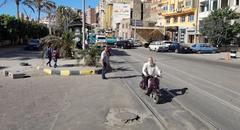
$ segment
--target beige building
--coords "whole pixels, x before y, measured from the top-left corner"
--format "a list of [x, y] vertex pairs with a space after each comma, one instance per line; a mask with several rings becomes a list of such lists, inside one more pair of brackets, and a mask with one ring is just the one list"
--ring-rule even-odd
[[132, 28], [130, 23], [130, 19], [123, 19], [119, 25], [119, 29], [118, 36], [119, 37], [122, 39], [126, 40], [131, 38], [132, 36]]
[[96, 10], [93, 8], [89, 7], [86, 11], [86, 23], [91, 24], [97, 23], [96, 22]]

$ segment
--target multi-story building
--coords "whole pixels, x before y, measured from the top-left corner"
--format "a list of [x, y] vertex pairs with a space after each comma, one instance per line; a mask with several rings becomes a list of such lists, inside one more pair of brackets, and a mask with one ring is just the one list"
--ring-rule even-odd
[[197, 3], [196, 0], [177, 0], [179, 1], [173, 0], [162, 0], [160, 6], [161, 4], [162, 11], [161, 9], [161, 14], [164, 18], [165, 20], [164, 24], [165, 28], [165, 32], [169, 39], [173, 41], [179, 41], [182, 43], [193, 43], [196, 39], [197, 32], [196, 31], [197, 22], [196, 18], [198, 13], [196, 7], [197, 7]]
[[86, 11], [86, 23], [91, 24], [91, 25], [95, 23], [96, 23], [96, 10], [93, 8], [89, 7]]
[[104, 12], [104, 28], [106, 29], [110, 29], [111, 31], [112, 27], [112, 18], [113, 4], [112, 3], [108, 3], [105, 7]]
[[119, 28], [118, 37], [122, 38], [120, 39], [126, 39], [124, 40], [132, 38], [132, 33], [131, 22], [129, 18], [126, 19], [122, 19], [120, 25], [119, 23]]
[[[199, 23], [199, 27], [198, 31], [199, 30], [203, 27], [204, 19], [208, 17], [211, 12], [211, 11], [221, 8], [229, 7], [234, 10], [238, 13], [240, 13], [240, 4], [239, 2], [240, 0], [199, 0], [199, 7], [198, 11], [199, 13], [198, 17]], [[199, 39], [200, 42], [207, 42], [207, 40], [204, 36], [200, 36]], [[232, 22], [237, 21], [239, 20], [232, 20]]]

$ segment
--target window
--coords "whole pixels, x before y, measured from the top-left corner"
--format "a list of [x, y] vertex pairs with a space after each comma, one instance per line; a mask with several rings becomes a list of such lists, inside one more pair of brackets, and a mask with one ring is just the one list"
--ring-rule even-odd
[[124, 28], [124, 24], [122, 24], [122, 28]]
[[240, 0], [236, 0], [236, 5], [240, 6], [239, 5], [240, 1], [239, 3]]
[[126, 24], [126, 28], [128, 28], [128, 24]]
[[174, 17], [174, 21], [175, 23], [178, 22], [178, 17]]
[[205, 7], [206, 6], [202, 5], [200, 7], [200, 12], [205, 12]]
[[191, 7], [192, 5], [192, 1], [186, 1], [185, 5], [187, 6], [185, 7]]
[[166, 18], [166, 23], [169, 24], [170, 22], [170, 18]]
[[218, 4], [217, 0], [214, 0], [213, 3], [213, 8], [212, 6], [213, 10], [216, 10], [218, 5]]
[[185, 22], [185, 17], [187, 16], [182, 16], [181, 21], [181, 22]]
[[174, 9], [174, 4], [170, 5], [170, 11], [173, 11]]
[[163, 8], [164, 11], [167, 11], [168, 9], [168, 5], [164, 5]]
[[189, 17], [189, 21], [192, 22], [194, 21], [194, 15], [190, 15]]

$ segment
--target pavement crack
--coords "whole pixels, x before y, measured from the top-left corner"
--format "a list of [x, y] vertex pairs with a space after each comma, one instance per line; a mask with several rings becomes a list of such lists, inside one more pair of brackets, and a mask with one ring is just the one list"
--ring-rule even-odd
[[65, 104], [63, 108], [62, 110], [61, 108], [60, 112], [59, 110], [55, 116], [54, 121], [53, 121], [49, 130], [53, 130], [55, 127], [60, 115], [71, 106], [71, 101], [70, 103], [69, 96], [71, 94], [65, 93], [64, 100], [63, 101]]

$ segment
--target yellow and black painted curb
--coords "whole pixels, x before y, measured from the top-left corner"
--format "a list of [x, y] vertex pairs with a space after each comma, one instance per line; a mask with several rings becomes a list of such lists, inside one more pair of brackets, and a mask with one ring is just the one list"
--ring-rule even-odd
[[102, 71], [99, 69], [85, 69], [77, 70], [61, 69], [57, 69], [43, 68], [37, 67], [38, 70], [42, 70], [45, 74], [50, 75], [55, 75], [66, 76], [70, 76], [85, 75], [93, 75], [98, 74]]

